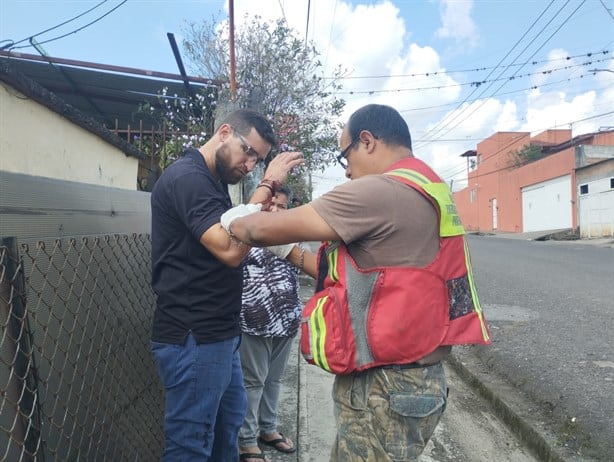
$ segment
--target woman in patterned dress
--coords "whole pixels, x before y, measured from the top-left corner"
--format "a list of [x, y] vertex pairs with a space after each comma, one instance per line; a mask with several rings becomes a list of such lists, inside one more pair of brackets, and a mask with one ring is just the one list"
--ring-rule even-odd
[[[277, 411], [282, 379], [293, 341], [299, 329], [302, 307], [299, 297], [299, 275], [301, 270], [314, 277], [316, 272], [316, 255], [306, 250], [300, 245], [288, 245], [271, 248], [252, 248], [243, 262], [244, 281], [241, 316], [242, 339], [240, 349], [241, 361], [248, 400], [247, 413], [239, 434], [240, 460], [246, 462], [259, 462], [268, 460], [258, 446], [258, 442], [271, 446], [281, 452], [291, 453], [297, 450], [291, 440], [277, 430]], [[287, 210], [291, 192], [287, 187], [283, 187], [272, 199], [270, 211]]]

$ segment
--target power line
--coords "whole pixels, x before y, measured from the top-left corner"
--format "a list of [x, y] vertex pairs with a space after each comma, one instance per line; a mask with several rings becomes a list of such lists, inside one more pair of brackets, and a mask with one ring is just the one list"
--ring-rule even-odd
[[567, 70], [571, 70], [614, 59], [614, 58], [605, 58], [598, 60], [590, 61], [576, 65], [565, 66], [560, 68], [550, 69], [546, 71], [542, 71], [494, 79], [452, 84], [448, 85], [438, 85], [427, 87], [401, 88], [376, 90], [354, 90], [340, 91], [336, 94], [365, 94], [388, 93], [412, 91], [417, 91], [438, 89], [466, 86], [479, 87], [487, 83], [501, 81], [509, 81], [531, 76], [549, 74], [560, 71]]
[[[602, 117], [609, 115], [614, 114], [614, 111], [607, 112], [567, 122], [566, 124], [570, 124], [570, 125]], [[524, 137], [526, 135], [524, 133], [517, 137], [513, 138], [510, 142], [500, 149], [496, 151], [482, 160], [483, 162], [489, 159], [502, 152], [517, 141], [520, 138]], [[451, 173], [445, 174], [446, 175], [440, 174], [441, 177], [447, 180], [452, 178], [461, 173], [465, 170], [465, 166], [460, 169], [457, 169]], [[507, 166], [500, 169], [483, 174], [477, 176], [484, 176], [488, 174], [507, 169], [510, 166]], [[533, 130], [533, 132], [542, 132], [553, 128], [541, 128], [543, 129]]]
[[[445, 170], [451, 173], [439, 174], [442, 178], [451, 179], [457, 175], [461, 174], [465, 170], [465, 166], [459, 168], [454, 166], [452, 169]], [[500, 149], [496, 151], [482, 160], [482, 162], [491, 158], [506, 149], [513, 144], [520, 138], [525, 137], [525, 132], [518, 136], [513, 138], [510, 142]], [[614, 114], [614, 110], [609, 112], [607, 112], [572, 121], [565, 123], [572, 125], [581, 122]], [[532, 130], [531, 132], [543, 132], [555, 128], [556, 130], [556, 126], [554, 127], [541, 128], [536, 130]], [[477, 141], [482, 141], [485, 139], [481, 139]], [[508, 167], [504, 167], [504, 169]], [[497, 170], [499, 171], [503, 169]]]
[[[423, 73], [378, 75], [354, 76], [336, 77], [332, 76], [326, 77], [321, 77], [324, 79], [347, 80], [374, 79], [406, 78], [409, 77], [433, 77], [439, 75], [449, 75], [459, 73], [480, 72], [499, 68], [499, 66], [492, 67], [484, 67], [467, 69], [447, 70], [428, 72]], [[569, 56], [548, 60], [536, 60], [531, 62], [530, 65], [535, 65], [547, 63], [552, 63], [558, 61], [568, 61], [576, 58], [587, 57], [591, 57], [596, 54], [606, 54], [610, 53], [610, 50], [603, 50], [595, 52], [589, 52], [584, 54]], [[511, 64], [504, 66], [505, 69], [526, 65], [528, 62], [525, 63]]]
[[324, 61], [324, 69], [328, 63], [328, 56], [329, 52], [332, 42], [332, 35], [333, 33], [336, 14], [337, 7], [338, 3], [337, 0], [335, 0], [335, 1], [331, 23], [329, 33], [329, 38], [327, 44]]
[[609, 10], [603, 1], [604, 0], [600, 0], [600, 2], [603, 7], [611, 18], [614, 20], [614, 17], [610, 8]]
[[[481, 178], [501, 171], [509, 169], [510, 167], [508, 164], [507, 166], [494, 170], [487, 172], [474, 175], [472, 178], [473, 179]], [[590, 118], [582, 119], [575, 122], [578, 122], [586, 120], [593, 118], [599, 117], [604, 115], [608, 115], [614, 113], [614, 111], [612, 111], [612, 112], [599, 115], [600, 116], [588, 117]], [[507, 147], [508, 147], [513, 143], [510, 143], [492, 155], [483, 160], [485, 160], [501, 152]]]
[[[498, 92], [497, 96], [504, 96], [513, 94], [517, 93], [521, 93], [532, 90], [543, 89], [543, 88], [557, 85], [569, 82], [573, 80], [578, 80], [585, 77], [584, 73], [579, 76], [565, 79], [540, 85], [534, 85], [530, 87], [512, 91], [499, 93]], [[446, 104], [430, 106], [399, 110], [400, 113], [404, 113], [425, 110], [442, 108], [456, 105], [456, 102]], [[480, 100], [480, 98], [476, 98], [471, 100], [466, 100], [467, 103], [472, 103]], [[611, 87], [607, 86], [608, 87], [603, 87], [595, 88], [595, 90], [602, 90]], [[590, 73], [594, 76], [594, 71]]]
[[279, 5], [281, 10], [282, 15], [284, 19], [285, 24], [287, 25], [288, 23], [285, 13], [283, 3], [282, 5], [282, 0], [278, 0]]
[[310, 14], [310, 10], [311, 0], [308, 0], [307, 9], [307, 15], [305, 33], [305, 49], [307, 46], [308, 40], [309, 22]]
[[57, 25], [37, 33], [16, 42], [12, 42], [11, 40], [2, 40], [5, 41], [11, 41], [12, 43], [8, 45], [1, 48], [2, 49], [8, 48], [12, 48], [16, 45], [32, 39], [47, 32], [51, 31], [60, 27], [81, 17], [97, 8], [107, 2], [109, 0], [104, 0], [91, 8], [78, 15], [63, 22]]
[[[561, 24], [556, 29], [534, 52], [529, 59], [532, 59], [551, 39], [570, 19], [584, 4], [586, 0], [583, 0]], [[474, 113], [485, 104], [486, 100], [485, 100], [471, 111], [470, 113], [466, 115], [454, 125], [447, 129], [442, 135], [450, 131]], [[554, 19], [570, 1], [568, 1], [555, 15], [529, 44], [522, 50], [518, 56], [526, 51], [527, 49]], [[497, 92], [509, 81], [504, 81], [489, 97], [489, 98], [497, 94]], [[446, 125], [448, 125], [464, 111], [462, 111], [456, 115], [454, 119], [450, 120]], [[480, 96], [484, 94], [492, 85], [489, 85], [481, 94]], [[445, 125], [437, 130], [440, 131], [445, 127]], [[512, 76], [513, 78], [522, 67]]]
[[[65, 34], [43, 41], [36, 43], [40, 45], [61, 39], [78, 32], [98, 22], [120, 7], [128, 1], [124, 0], [122, 2], [101, 16], [85, 25], [77, 29]], [[27, 48], [33, 45], [25, 45], [17, 47], [11, 47], [10, 50], [16, 49]]]
[[[494, 69], [490, 72], [486, 78], [489, 78], [494, 72], [504, 61], [520, 43], [523, 40], [550, 8], [553, 4], [555, 0], [552, 0], [533, 22], [517, 41], [497, 64]], [[448, 117], [446, 117], [431, 130], [436, 133], [449, 122], [447, 122]], [[477, 91], [477, 87], [468, 95], [465, 98], [457, 107], [457, 109], [462, 108], [462, 105]], [[454, 118], [450, 120], [450, 122], [455, 119]], [[452, 114], [456, 111], [452, 111], [451, 114]]]

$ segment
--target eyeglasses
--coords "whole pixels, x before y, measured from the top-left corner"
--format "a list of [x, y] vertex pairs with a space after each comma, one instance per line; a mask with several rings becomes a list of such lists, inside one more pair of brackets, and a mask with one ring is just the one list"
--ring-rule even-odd
[[341, 165], [343, 169], [347, 169], [348, 168], [348, 164], [347, 157], [349, 155], [349, 151], [352, 149], [358, 140], [359, 139], [355, 139], [344, 149], [336, 157], [337, 162]]
[[256, 164], [263, 162], [259, 157], [259, 154], [247, 141], [236, 129], [232, 128], [234, 135], [240, 140], [244, 152], [248, 157], [247, 163], [251, 163]]

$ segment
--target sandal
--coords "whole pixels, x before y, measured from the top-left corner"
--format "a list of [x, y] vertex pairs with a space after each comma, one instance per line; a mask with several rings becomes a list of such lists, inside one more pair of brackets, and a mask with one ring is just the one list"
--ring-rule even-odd
[[240, 453], [239, 456], [239, 460], [241, 461], [245, 461], [249, 459], [255, 459], [262, 460], [266, 462], [270, 462], [269, 458], [262, 452], [258, 453]]
[[[268, 440], [263, 439], [262, 435], [258, 438], [260, 443], [272, 447], [278, 451], [284, 453], [292, 453], [296, 451], [296, 448], [291, 441], [284, 437], [283, 433], [279, 433], [280, 437], [272, 440], [266, 441]], [[285, 448], [279, 445], [281, 444], [292, 445], [290, 448]]]

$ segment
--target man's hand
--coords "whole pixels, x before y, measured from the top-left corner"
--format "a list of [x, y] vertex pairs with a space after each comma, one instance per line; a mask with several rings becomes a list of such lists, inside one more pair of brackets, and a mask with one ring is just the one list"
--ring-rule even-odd
[[275, 156], [275, 157], [269, 164], [264, 174], [263, 178], [267, 180], [276, 181], [283, 184], [287, 178], [288, 173], [295, 167], [304, 163], [303, 153], [299, 152], [284, 152]]
[[226, 231], [230, 233], [230, 228], [231, 224], [235, 219], [243, 217], [259, 211], [261, 210], [262, 206], [261, 204], [240, 204], [230, 209], [223, 214], [222, 215], [220, 221], [222, 226]]

